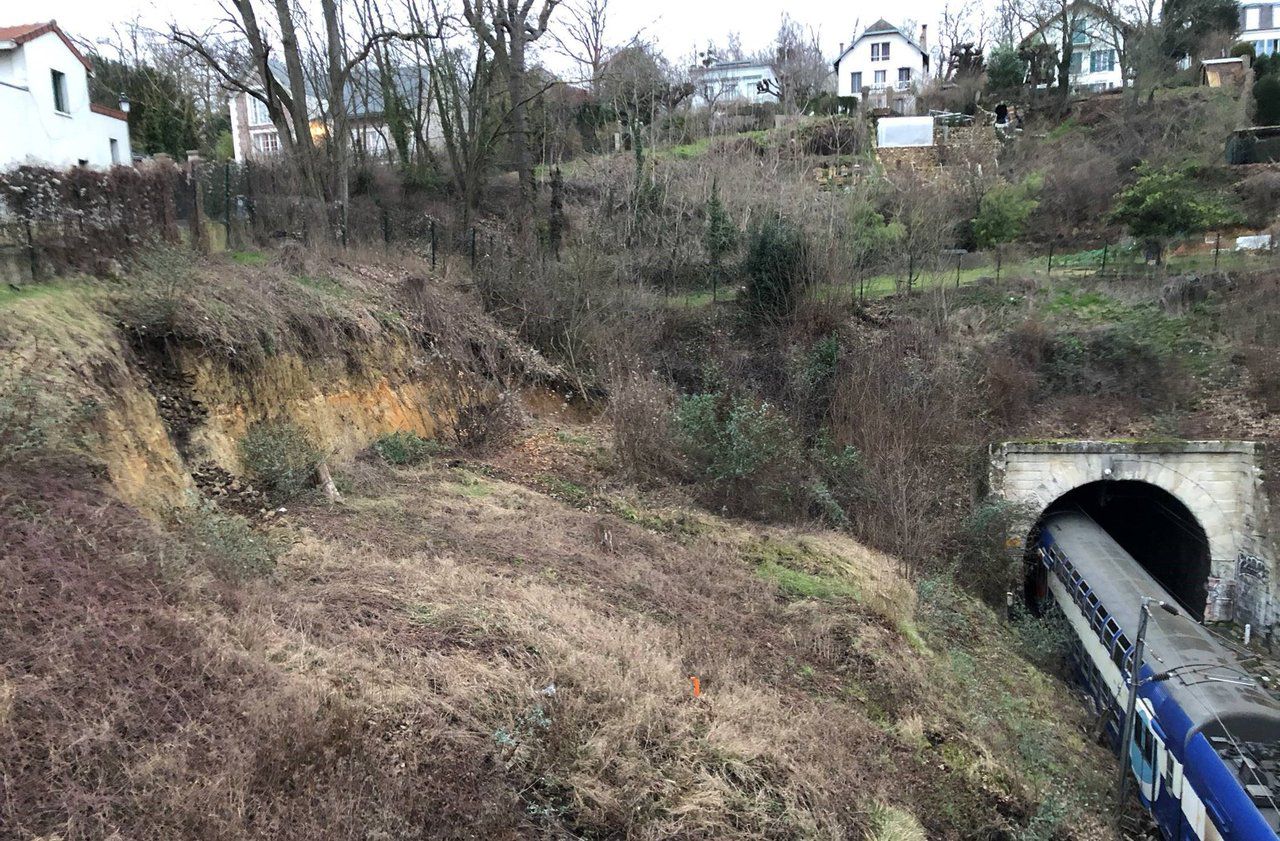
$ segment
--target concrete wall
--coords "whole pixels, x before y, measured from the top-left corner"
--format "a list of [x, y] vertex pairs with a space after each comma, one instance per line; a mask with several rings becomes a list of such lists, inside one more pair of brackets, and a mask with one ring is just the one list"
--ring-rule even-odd
[[[112, 165], [110, 140], [115, 139], [121, 164], [129, 165], [132, 159], [127, 123], [92, 111], [90, 107], [87, 70], [55, 32], [48, 32], [9, 51], [0, 81], [0, 170], [29, 162], [62, 169], [86, 160], [90, 166], [105, 167]], [[55, 108], [51, 74], [55, 68], [66, 75], [67, 110], [61, 113]]]
[[[1154, 443], [1078, 441], [1038, 443], [1007, 442], [991, 447], [990, 488], [993, 494], [1028, 506], [1035, 518], [1057, 499], [1074, 489], [1096, 481], [1125, 480], [1147, 482], [1163, 489], [1183, 503], [1197, 519], [1208, 537], [1212, 568], [1211, 591], [1216, 591], [1225, 615], [1220, 618], [1265, 625], [1273, 621], [1276, 592], [1269, 536], [1264, 533], [1268, 503], [1262, 484], [1262, 444], [1244, 441], [1209, 441]], [[1023, 523], [1021, 537], [1034, 525], [1034, 521]]]

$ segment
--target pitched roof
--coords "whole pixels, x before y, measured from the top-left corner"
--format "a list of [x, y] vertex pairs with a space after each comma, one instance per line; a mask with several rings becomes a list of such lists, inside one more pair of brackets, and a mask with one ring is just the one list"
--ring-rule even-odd
[[43, 23], [37, 23], [6, 26], [0, 26], [0, 42], [10, 41], [16, 45], [20, 45], [51, 32], [57, 34], [72, 53], [88, 70], [92, 70], [91, 62], [85, 57], [74, 43], [58, 25], [54, 19]]
[[873, 23], [852, 41], [835, 60], [834, 64], [838, 66], [841, 60], [860, 43], [869, 36], [896, 33], [905, 39], [909, 44], [922, 53], [926, 52], [920, 45], [916, 38], [905, 32], [901, 28], [890, 23], [882, 18]]

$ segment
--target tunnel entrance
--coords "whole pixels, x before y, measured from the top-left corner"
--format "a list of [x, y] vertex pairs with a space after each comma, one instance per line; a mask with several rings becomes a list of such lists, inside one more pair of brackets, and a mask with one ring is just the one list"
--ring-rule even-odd
[[1045, 514], [1066, 510], [1080, 510], [1094, 519], [1178, 601], [1180, 605], [1198, 620], [1203, 621], [1207, 592], [1207, 581], [1211, 570], [1208, 538], [1203, 528], [1188, 508], [1172, 494], [1150, 483], [1130, 480], [1107, 480], [1085, 484], [1063, 495], [1046, 509]]

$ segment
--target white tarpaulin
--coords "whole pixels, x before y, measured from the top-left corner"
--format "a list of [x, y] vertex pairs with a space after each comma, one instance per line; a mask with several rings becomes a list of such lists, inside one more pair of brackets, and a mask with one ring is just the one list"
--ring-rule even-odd
[[1265, 250], [1270, 248], [1272, 244], [1272, 237], [1268, 234], [1257, 235], [1241, 236], [1236, 239], [1235, 246], [1235, 250], [1239, 251], [1252, 250]]
[[887, 117], [879, 119], [877, 126], [877, 143], [880, 148], [909, 147], [923, 147], [932, 146], [934, 142], [934, 121], [932, 117]]

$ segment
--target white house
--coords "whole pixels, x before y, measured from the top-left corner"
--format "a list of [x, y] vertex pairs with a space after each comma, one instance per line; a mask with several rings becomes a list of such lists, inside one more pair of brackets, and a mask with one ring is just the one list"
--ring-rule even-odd
[[0, 170], [27, 163], [60, 168], [77, 165], [100, 167], [131, 163], [132, 159], [126, 112], [119, 109], [100, 106], [90, 102], [89, 83], [91, 64], [53, 20], [43, 23], [0, 27]]
[[842, 47], [834, 64], [837, 81], [837, 96], [853, 97], [870, 107], [887, 109], [902, 114], [915, 111], [915, 95], [929, 72], [929, 55], [925, 44], [927, 29], [922, 26], [919, 40], [915, 40], [901, 29], [881, 19], [870, 26], [846, 48]]
[[743, 102], [757, 104], [777, 101], [773, 95], [759, 90], [760, 83], [775, 79], [774, 71], [770, 63], [746, 60], [715, 62], [708, 65], [694, 67], [691, 72], [694, 88], [692, 103], [695, 108]]
[[1253, 44], [1257, 56], [1270, 55], [1280, 52], [1280, 9], [1277, 4], [1244, 2], [1240, 4], [1240, 40]]
[[[1073, 27], [1071, 63], [1069, 74], [1070, 87], [1077, 90], [1099, 91], [1123, 87], [1125, 82], [1116, 47], [1123, 44], [1122, 26], [1103, 8], [1086, 0], [1073, 4], [1069, 17]], [[1061, 47], [1061, 18], [1056, 18], [1051, 22], [1034, 30], [1022, 41], [1022, 46], [1048, 45], [1057, 54]], [[1055, 75], [1056, 59], [1048, 70]], [[1052, 85], [1052, 79], [1041, 79], [1042, 83]]]

